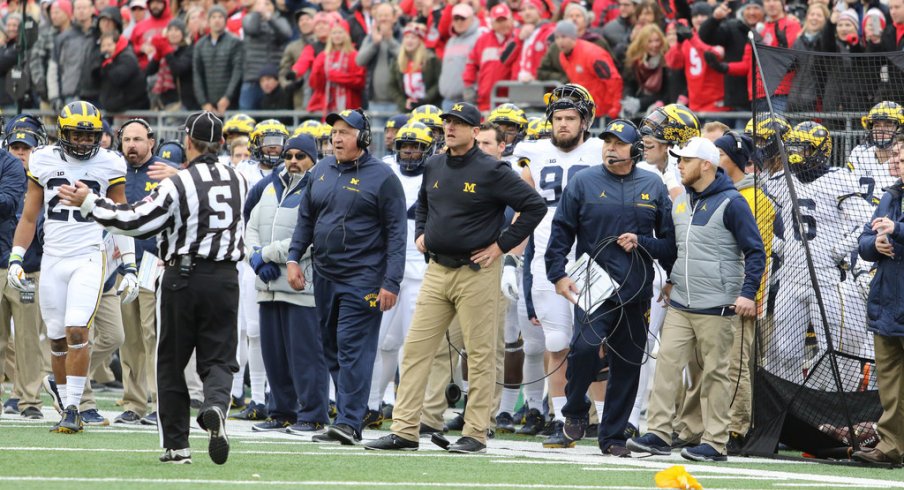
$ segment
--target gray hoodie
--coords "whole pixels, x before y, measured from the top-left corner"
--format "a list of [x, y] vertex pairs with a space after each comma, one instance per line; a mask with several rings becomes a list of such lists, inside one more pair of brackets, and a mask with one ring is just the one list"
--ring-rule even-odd
[[462, 34], [451, 37], [445, 47], [441, 74], [439, 82], [439, 90], [444, 99], [461, 100], [463, 92], [463, 75], [469, 56], [481, 33], [478, 20], [474, 18], [469, 28]]

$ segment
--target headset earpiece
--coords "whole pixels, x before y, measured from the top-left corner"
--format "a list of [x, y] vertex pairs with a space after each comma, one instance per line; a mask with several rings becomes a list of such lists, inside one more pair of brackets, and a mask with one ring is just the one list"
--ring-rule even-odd
[[364, 123], [365, 127], [363, 131], [359, 131], [357, 139], [356, 144], [359, 149], [365, 150], [371, 145], [372, 141], [372, 137], [370, 125], [369, 121], [366, 115], [363, 110], [359, 108], [354, 110], [362, 116]]

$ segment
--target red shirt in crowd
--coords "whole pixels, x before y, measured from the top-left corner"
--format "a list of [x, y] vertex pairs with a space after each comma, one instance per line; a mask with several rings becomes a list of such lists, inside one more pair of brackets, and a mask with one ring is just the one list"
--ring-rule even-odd
[[668, 67], [675, 70], [684, 69], [688, 92], [689, 108], [693, 111], [701, 111], [705, 112], [724, 111], [728, 109], [724, 104], [724, 75], [709, 66], [705, 60], [704, 53], [717, 51], [713, 47], [705, 44], [695, 32], [691, 39], [671, 46], [665, 58]]
[[313, 92], [307, 109], [311, 112], [319, 112], [328, 113], [361, 107], [362, 101], [362, 93], [366, 83], [366, 70], [355, 63], [356, 50], [352, 50], [348, 53], [336, 50], [331, 53], [321, 52], [314, 61], [309, 82]]
[[519, 36], [515, 36], [515, 52], [518, 56], [517, 62], [513, 65], [513, 70], [511, 75], [512, 79], [519, 79], [520, 72], [526, 72], [531, 74], [535, 79], [540, 64], [549, 47], [549, 41], [555, 30], [555, 23], [549, 22], [545, 22], [536, 27], [534, 31], [526, 40], [522, 41]]
[[136, 53], [141, 68], [145, 69], [148, 62], [147, 55], [141, 49], [145, 42], [150, 42], [156, 35], [162, 35], [165, 29], [172, 18], [170, 7], [169, 0], [164, 0], [165, 7], [160, 17], [154, 17], [149, 10], [147, 17], [136, 25], [132, 32], [130, 41]]
[[[490, 101], [492, 89], [497, 81], [508, 80], [512, 79], [511, 72], [517, 56], [510, 56], [504, 63], [501, 58], [508, 43], [514, 39], [512, 34], [503, 38], [492, 30], [480, 36], [476, 42], [467, 62], [463, 76], [464, 86], [477, 85], [477, 106], [482, 111], [490, 110]], [[505, 95], [508, 91], [502, 91], [499, 95]]]
[[606, 50], [593, 43], [578, 39], [571, 53], [567, 55], [563, 52], [559, 52], [559, 60], [570, 82], [582, 85], [589, 91], [596, 105], [596, 117], [618, 118], [621, 110], [621, 98], [623, 86], [623, 80], [610, 55]]

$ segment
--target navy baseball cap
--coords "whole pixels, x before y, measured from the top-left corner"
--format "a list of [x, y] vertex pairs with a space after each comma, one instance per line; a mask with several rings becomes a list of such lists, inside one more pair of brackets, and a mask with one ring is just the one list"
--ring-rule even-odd
[[400, 128], [408, 122], [410, 118], [410, 114], [401, 114], [393, 116], [385, 122], [385, 128]]
[[13, 128], [10, 132], [7, 133], [7, 144], [19, 143], [23, 143], [32, 148], [38, 147], [38, 139], [33, 131], [23, 126]]
[[641, 136], [635, 125], [629, 121], [622, 119], [615, 119], [608, 124], [605, 130], [600, 134], [600, 138], [603, 139], [608, 135], [614, 136], [624, 143], [633, 144], [641, 140]]
[[168, 161], [177, 165], [182, 165], [185, 160], [185, 154], [183, 146], [179, 143], [175, 141], [170, 141], [160, 144], [155, 155], [160, 158]]
[[742, 171], [746, 169], [748, 163], [754, 150], [754, 145], [752, 140], [748, 135], [733, 133], [729, 131], [722, 136], [715, 140], [714, 144], [719, 149], [723, 150], [726, 154]]
[[338, 113], [332, 113], [327, 116], [326, 123], [332, 126], [338, 121], [341, 120], [345, 122], [354, 128], [363, 131], [367, 128], [368, 123], [365, 116], [360, 112], [356, 110], [345, 110]]
[[308, 156], [316, 163], [318, 159], [318, 154], [316, 142], [310, 135], [302, 134], [301, 135], [295, 136], [289, 139], [285, 144], [283, 150], [284, 153], [290, 150], [295, 150], [303, 152]]
[[479, 126], [481, 122], [481, 115], [478, 109], [472, 104], [464, 102], [459, 102], [454, 104], [449, 111], [443, 113], [440, 117], [444, 121], [450, 118], [456, 118], [468, 125], [474, 127]]

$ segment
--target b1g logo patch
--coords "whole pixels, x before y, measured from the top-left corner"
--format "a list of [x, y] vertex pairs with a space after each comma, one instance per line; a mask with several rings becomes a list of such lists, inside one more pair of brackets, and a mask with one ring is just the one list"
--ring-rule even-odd
[[364, 300], [368, 302], [369, 306], [372, 308], [376, 308], [377, 306], [378, 299], [378, 295], [374, 293], [372, 293], [365, 296]]

